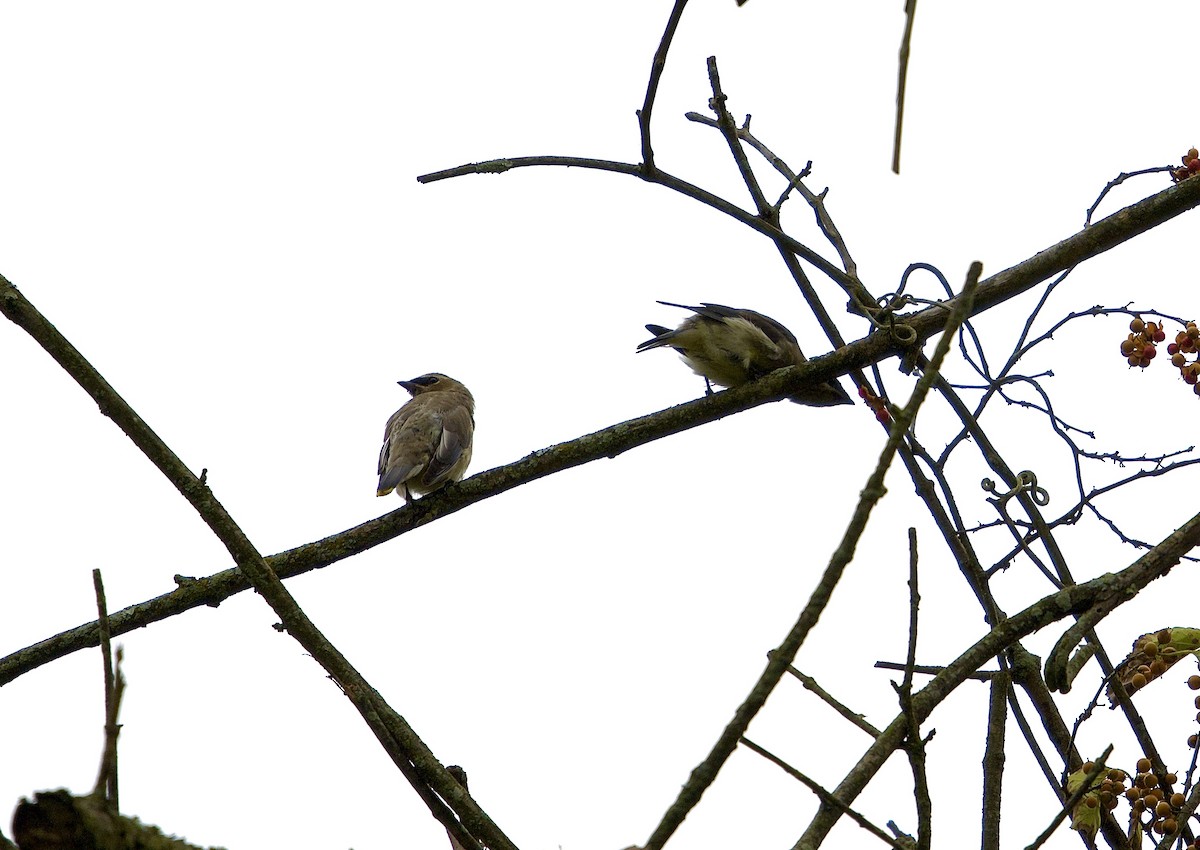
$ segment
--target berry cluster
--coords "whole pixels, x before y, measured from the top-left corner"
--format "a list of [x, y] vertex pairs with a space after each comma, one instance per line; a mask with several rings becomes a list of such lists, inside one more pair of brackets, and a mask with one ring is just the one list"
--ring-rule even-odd
[[[1116, 808], [1122, 797], [1130, 804], [1130, 838], [1137, 838], [1145, 828], [1160, 835], [1176, 835], [1180, 829], [1180, 812], [1186, 801], [1185, 795], [1172, 789], [1179, 777], [1171, 771], [1160, 775], [1153, 772], [1150, 758], [1143, 757], [1137, 761], [1137, 772], [1131, 779], [1125, 771], [1113, 768], [1097, 777], [1072, 810], [1072, 828], [1093, 837], [1099, 829], [1102, 814]], [[1096, 766], [1090, 761], [1067, 777], [1067, 789], [1070, 794], [1078, 791]], [[1196, 845], [1190, 844], [1183, 850], [1200, 850]], [[1140, 842], [1134, 839], [1131, 846], [1140, 846]]]
[[[1135, 640], [1131, 652], [1117, 667], [1114, 674], [1130, 695], [1134, 693], [1161, 676], [1173, 665], [1200, 648], [1200, 630], [1183, 627], [1171, 627], [1142, 635]], [[1108, 696], [1115, 706], [1116, 700], [1110, 685]], [[1200, 677], [1196, 677], [1199, 685]]]
[[[1169, 344], [1167, 350], [1171, 357], [1172, 365], [1179, 369], [1182, 377], [1187, 383], [1192, 385], [1196, 394], [1200, 396], [1200, 337], [1200, 331], [1193, 320], [1186, 324], [1186, 329], [1177, 334], [1173, 343]], [[1186, 355], [1191, 355], [1197, 358], [1189, 362]]]
[[1162, 785], [1172, 786], [1179, 780], [1175, 773], [1165, 773], [1160, 784], [1160, 778], [1152, 772], [1150, 759], [1143, 757], [1137, 763], [1137, 773], [1130, 786], [1124, 793], [1131, 806], [1132, 816], [1140, 821], [1142, 814], [1147, 812], [1152, 818], [1151, 829], [1160, 835], [1175, 834], [1179, 828], [1177, 816], [1186, 799], [1183, 793], [1163, 791]]
[[[1103, 814], [1115, 808], [1122, 796], [1130, 806], [1130, 845], [1140, 847], [1143, 831], [1149, 831], [1164, 836], [1175, 836], [1184, 830], [1180, 815], [1186, 801], [1185, 794], [1174, 789], [1179, 777], [1173, 772], [1154, 773], [1151, 759], [1144, 757], [1138, 760], [1135, 773], [1130, 776], [1118, 769], [1111, 769], [1094, 780], [1072, 812], [1072, 828], [1091, 837], [1098, 832]], [[1118, 665], [1114, 675], [1131, 694], [1160, 677], [1175, 664], [1187, 656], [1200, 654], [1200, 629], [1185, 627], [1169, 627], [1139, 636], [1134, 642], [1130, 654]], [[1081, 789], [1094, 765], [1090, 762], [1067, 777], [1067, 790], [1071, 794]], [[1200, 692], [1200, 675], [1192, 675], [1187, 681], [1188, 688]], [[1200, 736], [1193, 734], [1188, 738], [1188, 746], [1195, 749], [1200, 744]], [[1200, 850], [1200, 842], [1192, 842], [1181, 850]], [[1200, 696], [1196, 696], [1192, 703], [1200, 711]], [[1111, 683], [1108, 696], [1115, 701]], [[1195, 719], [1200, 723], [1200, 712]]]
[[1122, 342], [1120, 348], [1122, 355], [1126, 357], [1129, 365], [1133, 367], [1146, 368], [1157, 354], [1155, 343], [1164, 341], [1166, 336], [1160, 325], [1154, 322], [1145, 322], [1139, 317], [1135, 317], [1130, 323], [1130, 333], [1126, 340]]
[[[1161, 321], [1145, 321], [1139, 316], [1134, 316], [1129, 325], [1130, 332], [1120, 345], [1121, 353], [1131, 367], [1146, 368], [1156, 356], [1158, 343], [1165, 341], [1166, 337]], [[1188, 321], [1184, 329], [1176, 334], [1173, 341], [1167, 345], [1167, 352], [1174, 367], [1178, 369], [1183, 380], [1192, 387], [1196, 395], [1200, 396], [1200, 329], [1195, 321]]]
[[1174, 182], [1178, 183], [1200, 172], [1200, 152], [1195, 148], [1191, 148], [1182, 158], [1183, 167], [1173, 170], [1171, 175]]

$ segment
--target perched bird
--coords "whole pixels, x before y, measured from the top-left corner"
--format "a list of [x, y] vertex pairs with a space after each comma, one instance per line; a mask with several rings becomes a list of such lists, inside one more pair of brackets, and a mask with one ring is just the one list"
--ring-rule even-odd
[[413, 495], [424, 495], [462, 477], [471, 459], [474, 422], [474, 399], [463, 384], [443, 374], [431, 373], [398, 383], [412, 394], [413, 398], [390, 417], [385, 428], [384, 441], [379, 458], [377, 496], [383, 496], [395, 490], [411, 503]]
[[[666, 346], [675, 349], [695, 373], [705, 378], [708, 394], [712, 393], [712, 383], [725, 387], [735, 387], [759, 378], [777, 369], [806, 362], [795, 336], [785, 327], [773, 319], [758, 312], [709, 303], [693, 306], [661, 301], [657, 303], [693, 311], [690, 315], [674, 330], [651, 324], [645, 326], [655, 337], [637, 346], [638, 352]], [[789, 398], [793, 402], [815, 406], [828, 406], [853, 403], [850, 397], [835, 380], [802, 390]]]

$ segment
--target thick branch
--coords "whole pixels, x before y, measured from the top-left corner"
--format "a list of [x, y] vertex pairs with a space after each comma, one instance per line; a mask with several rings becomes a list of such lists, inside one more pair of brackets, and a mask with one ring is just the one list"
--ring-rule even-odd
[[[483, 499], [544, 476], [609, 456], [787, 395], [800, 389], [878, 362], [904, 351], [889, 334], [880, 330], [822, 358], [766, 376], [758, 382], [651, 414], [536, 452], [515, 463], [481, 473], [413, 504], [319, 541], [292, 549], [266, 559], [278, 576], [286, 578], [335, 563]], [[1186, 181], [1123, 209], [1030, 258], [983, 281], [978, 288], [972, 312], [974, 316], [1037, 285], [1062, 270], [1097, 255], [1200, 204], [1200, 180]], [[187, 581], [178, 590], [119, 611], [110, 617], [115, 636], [197, 607], [216, 604], [250, 586], [236, 568], [196, 581]], [[98, 645], [98, 627], [94, 622], [70, 630], [0, 659], [0, 686], [41, 665], [75, 651]], [[941, 331], [949, 314], [941, 305], [898, 318], [924, 340]], [[14, 285], [0, 275], [0, 312], [21, 326], [26, 302]], [[729, 214], [791, 248], [795, 241], [756, 217], [718, 199]], [[615, 169], [637, 175], [637, 166], [608, 162]], [[594, 161], [573, 159], [568, 162], [543, 162], [539, 164], [584, 164]]]

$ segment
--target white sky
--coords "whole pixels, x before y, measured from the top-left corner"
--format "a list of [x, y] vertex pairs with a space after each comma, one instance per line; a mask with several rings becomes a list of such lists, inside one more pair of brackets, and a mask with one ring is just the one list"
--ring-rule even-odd
[[[417, 174], [500, 156], [563, 154], [637, 160], [636, 110], [668, 1], [452, 3], [11, 3], [0, 6], [0, 267], [213, 489], [264, 554], [319, 539], [399, 506], [373, 496], [381, 425], [408, 396], [394, 382], [436, 369], [466, 382], [478, 402], [475, 473], [563, 440], [698, 396], [703, 385], [668, 353], [634, 355], [646, 322], [672, 324], [682, 316], [654, 299], [753, 306], [793, 327], [809, 355], [828, 350], [768, 241], [690, 200], [622, 176], [549, 168], [418, 185]], [[789, 629], [837, 541], [884, 438], [863, 406], [818, 411], [779, 403], [550, 478], [479, 504], [351, 560], [288, 582], [307, 612], [446, 762], [464, 765], [480, 803], [525, 850], [612, 850], [644, 841]], [[1200, 137], [1194, 104], [1195, 53], [1182, 45], [1192, 4], [921, 2], [913, 46], [902, 177], [888, 171], [902, 4], [695, 1], [685, 16], [657, 102], [654, 145], [661, 168], [747, 203], [720, 136], [681, 117], [707, 108], [705, 57], [716, 53], [732, 111], [797, 170], [808, 160], [871, 291], [888, 292], [910, 261], [933, 262], [957, 285], [973, 259], [991, 274], [1075, 232], [1101, 187], [1120, 172], [1173, 162]], [[127, 635], [121, 766], [122, 809], [197, 843], [240, 848], [446, 848], [445, 837], [345, 700], [252, 593]], [[0, 329], [3, 459], [0, 492], [0, 655], [95, 618], [90, 570], [101, 567], [113, 611], [171, 590], [173, 574], [208, 575], [231, 562], [187, 504], [37, 346], [7, 322]], [[898, 473], [841, 588], [796, 664], [880, 726], [897, 711], [888, 675], [871, 664], [904, 658], [908, 524], [922, 535], [923, 663], [945, 663], [985, 631], [977, 606]], [[1098, 435], [1088, 448], [1155, 451], [1191, 445], [1196, 404], [1169, 368], [1130, 372], [1117, 355], [1124, 319], [1079, 323], [1039, 355], [1064, 418]], [[101, 661], [94, 650], [53, 663], [0, 688], [0, 829], [19, 797], [46, 788], [91, 789], [102, 743]], [[814, 798], [770, 764], [740, 751], [674, 840], [680, 848], [789, 847], [810, 820]], [[1194, 215], [1078, 269], [1047, 318], [1103, 302], [1195, 315]], [[969, 686], [934, 713], [935, 847], [976, 842], [985, 688]], [[819, 779], [835, 785], [868, 743], [797, 684], [784, 681], [749, 735]], [[1015, 469], [1035, 468], [1061, 511], [1071, 500], [1067, 458], [1042, 421], [1000, 411], [985, 423]], [[1105, 504], [1132, 535], [1156, 541], [1196, 510], [1186, 472]], [[1141, 631], [1193, 622], [1182, 567], [1100, 629], [1116, 655]], [[1046, 824], [1054, 808], [1011, 727], [1005, 844], [1024, 847]], [[1179, 674], [1142, 700], [1170, 762], [1184, 768], [1193, 709]], [[1138, 554], [1089, 522], [1062, 537], [1079, 580], [1124, 566]], [[915, 831], [908, 768], [897, 760], [855, 804], [877, 821]], [[1026, 563], [996, 582], [1010, 613], [1048, 590]], [[990, 520], [975, 460], [954, 466], [967, 517]], [[1115, 740], [1123, 765], [1139, 756], [1105, 711], [1080, 740], [1090, 753]], [[1003, 358], [1026, 300], [980, 325]], [[835, 289], [819, 283], [847, 339], [866, 332]], [[1120, 187], [1104, 213], [1166, 186], [1157, 176]], [[822, 251], [807, 211], [791, 200], [786, 225]], [[1094, 665], [1063, 707], [1072, 719], [1098, 682]], [[828, 846], [880, 846], [844, 823]], [[922, 418], [925, 443], [940, 449], [939, 415]], [[889, 362], [881, 368], [902, 400], [906, 385]], [[1043, 654], [1060, 629], [1028, 642]]]

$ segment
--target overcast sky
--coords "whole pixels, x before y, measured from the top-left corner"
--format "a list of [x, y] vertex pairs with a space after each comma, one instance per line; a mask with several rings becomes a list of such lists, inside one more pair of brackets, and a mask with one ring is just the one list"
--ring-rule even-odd
[[[668, 351], [634, 354], [647, 322], [674, 325], [683, 314], [654, 300], [751, 306], [791, 326], [810, 356], [829, 350], [770, 242], [708, 207], [629, 177], [571, 169], [532, 169], [418, 185], [416, 175], [483, 159], [544, 153], [638, 160], [636, 112], [670, 5], [666, 0], [290, 4], [242, 2], [0, 4], [0, 269], [92, 362], [214, 492], [265, 555], [319, 539], [401, 506], [373, 494], [382, 423], [409, 396], [394, 382], [438, 370], [465, 382], [478, 402], [473, 473], [514, 461], [537, 449], [699, 396], [704, 386]], [[288, 585], [311, 617], [445, 761], [466, 767], [477, 800], [524, 850], [612, 850], [643, 842], [725, 725], [808, 598], [876, 461], [884, 436], [863, 405], [820, 410], [776, 403], [506, 493]], [[745, 205], [748, 199], [720, 135], [682, 117], [708, 108], [706, 57], [716, 54], [732, 112], [797, 170], [807, 162], [873, 293], [892, 291], [908, 263], [933, 262], [958, 286], [973, 259], [992, 274], [1076, 232], [1101, 188], [1121, 172], [1171, 163], [1198, 140], [1194, 52], [1180, 46], [1195, 14], [1192, 4], [921, 3], [913, 42], [901, 176], [889, 172], [902, 4], [694, 1], [683, 19], [656, 104], [654, 145], [660, 167]], [[198, 844], [243, 848], [446, 848], [445, 834], [381, 751], [355, 711], [253, 593], [122, 636], [129, 685], [122, 713], [121, 809]], [[211, 575], [232, 562], [188, 505], [23, 331], [1, 323], [0, 656], [94, 618], [91, 569], [102, 569], [112, 611], [172, 590], [172, 575]], [[798, 666], [880, 726], [897, 712], [890, 674], [871, 665], [904, 658], [908, 525], [920, 532], [925, 617], [918, 660], [944, 664], [986, 631], [979, 610], [900, 471]], [[1117, 350], [1128, 319], [1076, 322], [1034, 359], [1066, 420], [1097, 435], [1086, 448], [1138, 454], [1191, 446], [1198, 403], [1169, 368], [1127, 370]], [[101, 663], [94, 650], [47, 665], [0, 689], [0, 823], [22, 795], [53, 787], [90, 791], [102, 747]], [[676, 836], [679, 848], [790, 847], [812, 817], [813, 797], [774, 766], [742, 750]], [[1196, 315], [1194, 214], [1079, 268], [1047, 317], [1105, 302]], [[986, 688], [968, 685], [932, 717], [938, 848], [975, 843]], [[784, 681], [749, 734], [822, 782], [836, 784], [869, 742], [794, 682]], [[1036, 469], [1057, 516], [1071, 501], [1071, 462], [1042, 419], [1000, 410], [985, 423], [1015, 469]], [[1187, 472], [1106, 504], [1131, 535], [1156, 542], [1196, 510]], [[1048, 824], [1055, 806], [1011, 729], [1005, 845], [1025, 846]], [[1115, 614], [1099, 631], [1117, 655], [1141, 632], [1195, 621], [1179, 574]], [[1184, 768], [1194, 711], [1179, 674], [1144, 702], [1169, 763]], [[1061, 538], [1079, 580], [1123, 567], [1139, 555], [1091, 519]], [[895, 760], [855, 804], [875, 820], [915, 832], [908, 767]], [[1029, 564], [1020, 561], [995, 586], [1010, 613], [1050, 590]], [[956, 474], [969, 524], [995, 519], [976, 483], [987, 470], [965, 457]], [[1140, 756], [1106, 712], [1079, 741], [1090, 754], [1115, 741], [1122, 765]], [[1029, 298], [980, 325], [1002, 360]], [[1104, 215], [1168, 185], [1161, 175], [1125, 183], [1100, 208]], [[848, 340], [868, 330], [824, 279], [817, 285]], [[789, 201], [784, 225], [831, 258], [800, 201]], [[1094, 664], [1062, 710], [1072, 719], [1100, 681]], [[829, 847], [880, 846], [843, 823]], [[930, 408], [921, 434], [936, 451], [948, 432]], [[887, 362], [881, 368], [901, 403], [910, 384]], [[1027, 642], [1044, 654], [1061, 628]], [[1078, 846], [1065, 831], [1050, 846]]]

